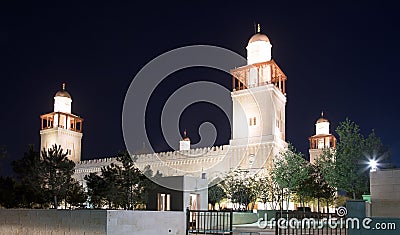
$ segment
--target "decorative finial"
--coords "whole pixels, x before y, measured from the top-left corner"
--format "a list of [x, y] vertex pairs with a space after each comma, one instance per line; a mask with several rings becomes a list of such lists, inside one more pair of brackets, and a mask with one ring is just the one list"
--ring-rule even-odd
[[324, 112], [322, 110], [321, 115], [321, 117], [324, 117]]
[[257, 24], [257, 33], [260, 33], [260, 24]]
[[187, 137], [187, 133], [185, 128], [183, 134], [184, 134], [184, 138]]
[[66, 84], [64, 82], [62, 85], [62, 89], [64, 92]]

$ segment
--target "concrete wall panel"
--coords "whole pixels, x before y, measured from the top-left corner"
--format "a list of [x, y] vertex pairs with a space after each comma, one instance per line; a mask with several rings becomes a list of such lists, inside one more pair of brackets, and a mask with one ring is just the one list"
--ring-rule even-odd
[[42, 235], [89, 234], [120, 234], [173, 235], [184, 235], [186, 226], [186, 216], [185, 212], [179, 212], [167, 211], [163, 212], [151, 211], [95, 210], [46, 210], [2, 209], [0, 212], [0, 234], [7, 234], [34, 235], [38, 234]]

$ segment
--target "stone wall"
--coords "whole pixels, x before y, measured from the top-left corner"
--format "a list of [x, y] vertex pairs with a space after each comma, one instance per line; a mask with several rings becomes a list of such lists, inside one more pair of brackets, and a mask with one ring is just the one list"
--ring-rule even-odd
[[97, 210], [44, 210], [4, 209], [0, 211], [0, 234], [53, 234], [51, 235], [60, 234], [106, 234], [107, 224], [106, 225], [107, 217], [107, 211]]
[[103, 210], [44, 210], [4, 209], [0, 211], [0, 234], [25, 234], [30, 235], [41, 234], [49, 234], [53, 235], [62, 234], [130, 234], [146, 234], [153, 235], [185, 234], [185, 212], [166, 212], [144, 211]]
[[391, 169], [389, 170], [378, 170], [370, 173], [370, 182], [371, 204], [371, 215], [375, 217], [385, 216], [390, 217], [400, 217], [400, 169]]
[[136, 235], [182, 235], [186, 234], [186, 212], [179, 212], [165, 211], [161, 212], [155, 211], [119, 211], [107, 211], [107, 234], [110, 235], [129, 234]]

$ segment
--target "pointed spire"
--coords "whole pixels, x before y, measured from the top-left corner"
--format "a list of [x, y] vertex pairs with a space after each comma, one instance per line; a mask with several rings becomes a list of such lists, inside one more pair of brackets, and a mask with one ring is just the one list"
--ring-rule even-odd
[[186, 129], [184, 129], [183, 134], [183, 136], [182, 140], [186, 141], [190, 141], [190, 139], [187, 135], [187, 133]]
[[65, 81], [62, 85], [62, 90], [65, 91], [66, 84]]
[[321, 112], [321, 117], [324, 117], [324, 111]]
[[260, 28], [260, 24], [257, 24], [257, 33], [260, 33], [261, 29]]

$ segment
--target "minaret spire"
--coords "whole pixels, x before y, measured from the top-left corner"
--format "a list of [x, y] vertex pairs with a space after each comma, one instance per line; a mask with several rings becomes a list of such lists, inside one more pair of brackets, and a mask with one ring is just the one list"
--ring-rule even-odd
[[321, 117], [324, 117], [324, 111], [321, 112]]
[[260, 24], [257, 24], [257, 33], [260, 33], [261, 29], [260, 31]]
[[65, 91], [66, 83], [64, 83], [66, 82], [62, 83], [62, 90]]

